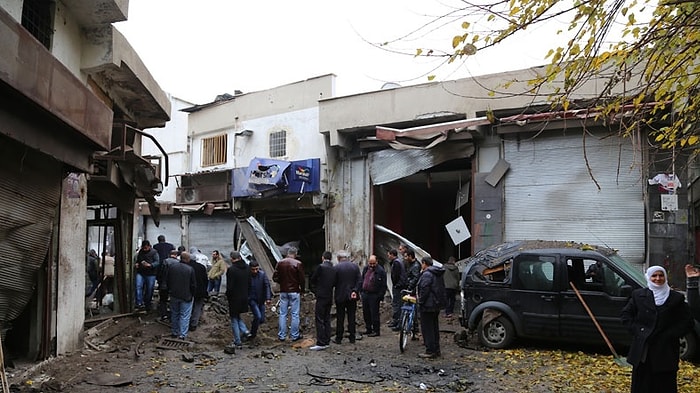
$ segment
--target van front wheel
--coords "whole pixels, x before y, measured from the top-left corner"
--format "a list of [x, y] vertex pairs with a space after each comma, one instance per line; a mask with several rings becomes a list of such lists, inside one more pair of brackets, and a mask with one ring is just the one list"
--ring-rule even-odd
[[483, 319], [478, 326], [478, 334], [481, 344], [489, 348], [500, 349], [506, 348], [511, 345], [515, 338], [515, 330], [513, 325], [507, 317], [500, 316], [484, 324]]

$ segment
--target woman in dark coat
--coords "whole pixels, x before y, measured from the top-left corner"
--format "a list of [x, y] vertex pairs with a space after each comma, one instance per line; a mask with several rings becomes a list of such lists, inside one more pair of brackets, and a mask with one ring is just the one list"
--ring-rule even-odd
[[677, 373], [679, 365], [679, 339], [692, 328], [692, 319], [684, 295], [669, 288], [665, 269], [659, 266], [653, 266], [646, 270], [647, 288], [641, 288], [634, 291], [627, 305], [622, 309], [622, 322], [633, 335], [633, 341], [626, 360], [633, 366], [631, 388], [631, 393], [677, 393]]

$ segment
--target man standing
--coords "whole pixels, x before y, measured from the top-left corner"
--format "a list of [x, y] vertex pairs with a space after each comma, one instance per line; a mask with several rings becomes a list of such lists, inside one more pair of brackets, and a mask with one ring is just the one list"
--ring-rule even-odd
[[323, 350], [328, 348], [331, 340], [331, 311], [333, 299], [333, 289], [335, 281], [335, 271], [331, 261], [332, 255], [330, 251], [325, 251], [322, 256], [322, 262], [313, 273], [310, 279], [310, 286], [314, 288], [315, 298], [315, 315], [316, 337], [316, 344], [308, 349], [312, 350]]
[[233, 335], [233, 342], [227, 347], [238, 349], [242, 349], [242, 338], [248, 339], [251, 335], [240, 315], [248, 311], [248, 299], [251, 276], [249, 267], [242, 259], [239, 252], [233, 250], [230, 254], [231, 264], [226, 273], [227, 285], [227, 289], [226, 294], [229, 307], [229, 314], [231, 321], [231, 327]]
[[452, 319], [455, 306], [455, 301], [456, 297], [459, 292], [460, 282], [460, 273], [456, 263], [455, 257], [450, 256], [444, 266], [445, 271], [444, 276], [444, 283], [446, 291], [446, 296], [447, 296], [445, 308], [445, 316]]
[[251, 274], [251, 282], [248, 299], [250, 308], [253, 315], [253, 320], [251, 326], [251, 339], [255, 339], [260, 324], [265, 322], [265, 307], [271, 303], [272, 296], [271, 285], [269, 280], [265, 272], [261, 270], [259, 264], [256, 260], [252, 260], [249, 265]]
[[153, 293], [160, 261], [157, 251], [152, 248], [149, 240], [143, 240], [141, 247], [135, 257], [136, 279], [136, 308], [150, 311]]
[[201, 264], [195, 262], [190, 264], [193, 268], [195, 273], [196, 287], [194, 294], [194, 299], [191, 318], [189, 324], [189, 331], [196, 331], [202, 315], [204, 304], [208, 296], [208, 280], [206, 268]]
[[291, 309], [291, 327], [290, 336], [292, 341], [297, 341], [303, 337], [299, 330], [300, 322], [300, 305], [301, 295], [304, 291], [305, 281], [305, 277], [302, 262], [297, 259], [297, 249], [294, 247], [290, 247], [287, 253], [287, 257], [279, 261], [273, 274], [273, 280], [280, 284], [280, 306], [278, 339], [285, 342], [287, 334], [287, 317], [288, 309]]
[[433, 266], [433, 260], [429, 257], [423, 257], [421, 261], [421, 273], [417, 286], [417, 300], [419, 308], [421, 329], [423, 333], [423, 338], [426, 349], [425, 353], [418, 354], [422, 358], [435, 358], [441, 356], [440, 348], [439, 325], [439, 316], [441, 309], [445, 306], [446, 298], [445, 286], [443, 279], [444, 269]]
[[379, 266], [376, 255], [370, 255], [367, 266], [365, 266], [362, 272], [362, 289], [361, 293], [363, 308], [363, 315], [366, 328], [365, 334], [369, 337], [375, 337], [380, 335], [380, 304], [384, 297], [387, 288], [386, 279], [386, 273], [383, 267]]
[[344, 322], [346, 315], [348, 322], [349, 343], [355, 343], [356, 337], [356, 315], [357, 303], [359, 296], [360, 287], [362, 283], [360, 268], [349, 259], [349, 252], [342, 250], [337, 252], [338, 263], [334, 267], [336, 275], [334, 296], [336, 305], [336, 336], [334, 340], [335, 344], [341, 344], [344, 332]]
[[165, 235], [159, 235], [157, 239], [158, 243], [152, 246], [158, 253], [160, 262], [170, 257], [171, 251], [176, 250], [173, 244], [166, 242]]
[[180, 257], [180, 262], [168, 266], [167, 275], [165, 283], [170, 295], [171, 323], [171, 328], [172, 336], [182, 340], [186, 339], [189, 329], [189, 324], [192, 311], [193, 297], [196, 287], [195, 274], [190, 262], [190, 255], [187, 253], [182, 253]]
[[180, 262], [177, 258], [177, 250], [171, 250], [169, 257], [162, 261], [160, 265], [159, 272], [157, 277], [159, 285], [158, 293], [159, 295], [159, 299], [158, 310], [160, 319], [164, 321], [171, 319], [171, 312], [168, 310], [169, 306], [169, 292], [167, 286], [167, 276], [169, 267]]
[[402, 296], [401, 291], [406, 288], [407, 282], [407, 276], [404, 264], [398, 257], [398, 251], [395, 249], [391, 249], [387, 255], [390, 262], [391, 269], [392, 291], [392, 318], [388, 327], [397, 332], [400, 328], [400, 318], [402, 303]]

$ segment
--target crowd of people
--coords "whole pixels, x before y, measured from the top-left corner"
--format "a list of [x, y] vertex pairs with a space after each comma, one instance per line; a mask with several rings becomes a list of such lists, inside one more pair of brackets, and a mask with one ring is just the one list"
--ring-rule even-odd
[[[370, 255], [363, 267], [350, 259], [350, 253], [344, 250], [336, 252], [337, 263], [333, 263], [331, 251], [323, 252], [321, 261], [310, 276], [309, 283], [315, 296], [314, 318], [316, 331], [315, 344], [308, 349], [316, 351], [327, 349], [331, 343], [341, 344], [346, 336], [351, 344], [364, 335], [356, 332], [356, 311], [361, 301], [365, 329], [364, 336], [376, 337], [381, 335], [381, 304], [390, 288], [392, 313], [387, 327], [395, 331], [399, 329], [403, 293], [410, 292], [416, 296], [418, 313], [413, 329], [416, 336], [421, 331], [425, 351], [418, 355], [423, 358], [440, 358], [439, 315], [452, 318], [459, 286], [459, 271], [452, 256], [442, 267], [435, 266], [431, 257], [416, 258], [415, 251], [402, 244], [399, 248], [388, 251], [388, 275], [376, 255]], [[197, 328], [206, 298], [218, 292], [224, 275], [227, 283], [226, 294], [233, 339], [225, 349], [228, 354], [242, 348], [243, 341], [255, 338], [261, 323], [266, 322], [266, 309], [273, 297], [270, 279], [255, 260], [244, 261], [238, 251], [231, 251], [229, 264], [216, 249], [212, 254], [212, 263], [194, 246], [186, 253], [183, 246], [177, 249], [161, 235], [153, 246], [145, 239], [135, 257], [136, 279], [136, 308], [150, 309], [154, 283], [158, 280], [160, 297], [159, 312], [161, 319], [170, 321], [172, 336], [182, 339]], [[633, 366], [631, 393], [677, 392], [677, 374], [679, 363], [679, 339], [692, 329], [693, 319], [700, 319], [700, 269], [692, 265], [685, 265], [688, 298], [668, 286], [666, 270], [660, 266], [651, 266], [646, 270], [647, 286], [634, 291], [622, 313], [622, 321], [634, 338], [626, 360]], [[296, 248], [290, 246], [284, 259], [278, 261], [271, 279], [279, 285], [279, 310], [277, 339], [282, 342], [288, 339], [294, 342], [303, 338], [300, 326], [300, 304], [306, 288], [306, 276]], [[334, 304], [336, 309], [335, 332], [331, 327], [331, 309]], [[242, 316], [249, 312], [253, 315], [249, 329]], [[91, 291], [97, 285], [91, 274]], [[92, 252], [89, 257], [96, 259]]]
[[[306, 290], [306, 275], [296, 247], [289, 247], [284, 258], [277, 263], [273, 275], [269, 279], [256, 260], [244, 261], [238, 251], [232, 251], [228, 263], [217, 250], [213, 250], [211, 261], [195, 247], [177, 249], [161, 235], [155, 245], [144, 239], [135, 257], [135, 303], [138, 310], [151, 310], [154, 288], [157, 281], [159, 298], [158, 311], [161, 320], [170, 323], [172, 337], [185, 340], [189, 333], [197, 329], [207, 297], [219, 293], [223, 277], [226, 281], [226, 296], [233, 339], [224, 350], [230, 354], [243, 347], [243, 341], [255, 339], [261, 324], [266, 321], [266, 308], [270, 306], [273, 295], [270, 279], [280, 286], [277, 340], [295, 342], [303, 338], [300, 323], [301, 300]], [[451, 317], [454, 311], [454, 298], [460, 277], [452, 257], [444, 267], [434, 266], [430, 257], [417, 261], [414, 250], [402, 244], [398, 250], [390, 250], [387, 255], [390, 267], [389, 278], [377, 255], [370, 255], [363, 267], [351, 260], [349, 251], [341, 250], [336, 253], [337, 262], [333, 263], [330, 250], [323, 253], [321, 262], [310, 275], [309, 284], [315, 296], [316, 343], [309, 349], [314, 351], [327, 349], [331, 343], [341, 344], [346, 336], [351, 344], [359, 338], [381, 336], [381, 306], [391, 282], [392, 312], [388, 327], [396, 332], [399, 328], [402, 291], [407, 289], [418, 297], [418, 312], [414, 332], [422, 331], [425, 352], [420, 357], [433, 358], [440, 356], [439, 327], [439, 314], [444, 311], [446, 317]], [[363, 333], [356, 332], [358, 304], [361, 304], [365, 329]], [[336, 310], [335, 331], [331, 330], [331, 309], [334, 304]], [[250, 329], [242, 316], [252, 314]]]

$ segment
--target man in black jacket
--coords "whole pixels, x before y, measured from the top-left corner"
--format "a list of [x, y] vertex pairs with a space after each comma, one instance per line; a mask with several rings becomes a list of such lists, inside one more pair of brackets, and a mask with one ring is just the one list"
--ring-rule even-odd
[[156, 276], [158, 272], [160, 263], [158, 252], [152, 248], [149, 240], [144, 240], [135, 258], [136, 280], [136, 308], [151, 311], [151, 304], [156, 280]]
[[369, 337], [380, 336], [380, 304], [383, 300], [387, 287], [385, 270], [378, 263], [376, 255], [370, 255], [367, 266], [365, 266], [362, 272], [362, 290], [361, 294], [363, 307], [363, 315], [366, 328], [365, 334]]
[[392, 291], [392, 318], [388, 327], [396, 331], [400, 330], [400, 319], [402, 303], [402, 296], [401, 291], [406, 288], [407, 280], [406, 268], [402, 260], [398, 256], [398, 251], [395, 249], [391, 249], [387, 255], [390, 262], [391, 269]]
[[189, 331], [195, 331], [197, 328], [202, 315], [205, 302], [208, 297], [208, 279], [206, 267], [199, 263], [192, 261], [191, 265], [194, 269], [196, 282], [196, 288], [194, 294], [194, 299], [192, 313], [189, 326]]
[[435, 358], [441, 356], [439, 334], [439, 315], [446, 302], [446, 293], [443, 279], [444, 269], [440, 267], [433, 266], [433, 260], [429, 257], [422, 257], [421, 262], [422, 273], [417, 284], [417, 299], [419, 307], [421, 329], [426, 350], [425, 353], [418, 354], [420, 358]]
[[350, 260], [348, 251], [342, 250], [337, 252], [338, 263], [334, 267], [336, 274], [335, 286], [336, 322], [336, 336], [334, 340], [335, 344], [340, 344], [343, 338], [345, 317], [347, 316], [349, 339], [350, 343], [355, 343], [356, 337], [356, 315], [357, 303], [359, 296], [361, 282], [361, 273], [359, 267]]
[[190, 255], [187, 253], [182, 253], [180, 257], [180, 263], [170, 265], [167, 272], [166, 283], [170, 298], [171, 320], [171, 328], [172, 336], [181, 339], [186, 339], [189, 329], [189, 324], [191, 316], [194, 294], [196, 287], [194, 268], [190, 264]]
[[336, 273], [331, 262], [332, 255], [330, 251], [325, 251], [322, 256], [322, 262], [316, 269], [310, 279], [310, 283], [313, 289], [314, 287], [315, 301], [316, 344], [308, 349], [312, 350], [323, 350], [328, 348], [331, 340], [331, 310], [333, 299], [333, 291]]
[[251, 275], [249, 266], [242, 260], [240, 253], [236, 251], [230, 252], [231, 264], [226, 273], [227, 285], [226, 295], [229, 307], [229, 315], [231, 319], [231, 327], [233, 335], [233, 342], [228, 346], [229, 348], [242, 349], [242, 340], [250, 338], [251, 334], [240, 315], [249, 311], [248, 298]]

